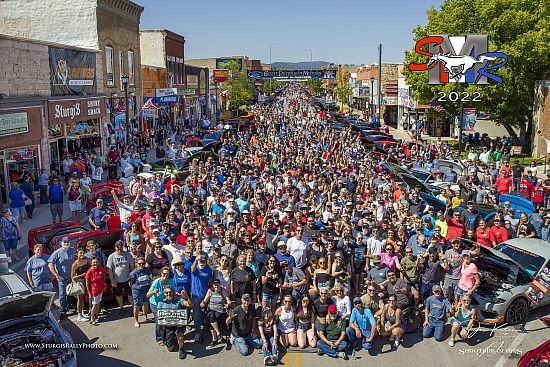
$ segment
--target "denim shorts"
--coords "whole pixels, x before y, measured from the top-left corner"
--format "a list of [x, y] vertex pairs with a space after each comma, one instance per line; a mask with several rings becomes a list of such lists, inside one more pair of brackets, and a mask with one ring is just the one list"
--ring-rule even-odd
[[17, 249], [18, 239], [12, 239], [8, 240], [3, 240], [4, 247], [6, 251], [11, 250], [15, 250]]
[[[406, 330], [406, 325], [402, 323], [401, 322], [400, 327], [404, 330]], [[387, 321], [386, 324], [387, 326], [391, 327], [393, 324]]]
[[139, 292], [132, 290], [132, 295], [133, 299], [134, 307], [138, 308], [142, 306], [145, 303], [149, 303], [147, 296], [146, 297], [147, 291]]
[[267, 293], [262, 293], [262, 302], [273, 301], [277, 301], [279, 296], [278, 294], [273, 295], [265, 294]]
[[312, 327], [311, 323], [303, 323], [299, 321], [298, 321], [297, 325], [297, 329], [300, 330], [304, 331], [302, 332], [306, 332], [311, 329], [312, 329]]
[[420, 284], [417, 280], [417, 282], [407, 283], [411, 289], [412, 288], [413, 288], [417, 290], [420, 290]]
[[457, 294], [460, 296], [467, 294], [468, 291], [464, 290], [459, 287], [457, 287]]
[[21, 206], [23, 207], [10, 207], [10, 210], [12, 214], [14, 217], [18, 217], [20, 215], [26, 214], [26, 211], [25, 206]]

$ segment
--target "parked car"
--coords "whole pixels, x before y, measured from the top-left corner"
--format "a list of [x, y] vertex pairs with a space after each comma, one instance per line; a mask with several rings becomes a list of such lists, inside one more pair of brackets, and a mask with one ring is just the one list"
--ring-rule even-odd
[[55, 245], [58, 240], [66, 236], [68, 237], [73, 235], [93, 231], [88, 228], [81, 226], [80, 223], [67, 221], [68, 222], [61, 222], [37, 227], [29, 231], [27, 239], [28, 244], [29, 256], [33, 256], [34, 252], [34, 245], [37, 243], [44, 245], [43, 252], [49, 255], [56, 249]]
[[542, 272], [550, 269], [550, 247], [547, 242], [540, 239], [515, 238], [498, 245], [493, 249], [481, 245], [480, 255], [472, 260], [476, 264], [482, 282], [472, 297], [472, 305], [479, 309], [477, 316], [478, 320], [483, 323], [501, 323], [505, 322], [510, 325], [520, 324], [526, 322], [530, 309], [547, 306], [550, 302], [550, 292], [545, 293], [538, 305], [531, 301], [525, 294], [534, 278]]
[[[537, 347], [527, 352], [522, 356], [518, 362], [517, 367], [539, 367], [548, 366], [550, 363], [550, 339], [545, 342]], [[539, 320], [543, 322], [550, 329], [550, 318], [540, 318]]]
[[[46, 366], [75, 367], [77, 363], [76, 351], [69, 347], [73, 342], [72, 338], [68, 332], [62, 328], [53, 315], [51, 311], [55, 293], [49, 292], [34, 292], [24, 280], [11, 270], [6, 273], [0, 273], [0, 362], [2, 366]], [[55, 344], [68, 346], [60, 348], [46, 348], [43, 344]], [[28, 348], [29, 343], [37, 344], [37, 348]]]

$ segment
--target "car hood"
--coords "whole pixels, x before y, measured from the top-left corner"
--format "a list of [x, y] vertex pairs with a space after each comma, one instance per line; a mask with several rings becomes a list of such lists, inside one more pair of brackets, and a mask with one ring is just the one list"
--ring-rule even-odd
[[416, 186], [419, 186], [421, 192], [429, 192], [427, 186], [411, 174], [406, 170], [395, 164], [391, 163], [384, 163], [383, 166], [385, 167], [399, 179], [405, 183], [409, 187], [412, 189]]
[[521, 269], [525, 271], [524, 267], [511, 258], [507, 255], [501, 252], [489, 247], [485, 246], [480, 246], [480, 252], [487, 256], [491, 256], [496, 257], [510, 265], [515, 265], [519, 267]]
[[54, 299], [55, 293], [51, 292], [38, 292], [29, 295], [11, 298], [0, 302], [0, 324], [12, 320], [38, 316], [46, 318], [50, 311]]

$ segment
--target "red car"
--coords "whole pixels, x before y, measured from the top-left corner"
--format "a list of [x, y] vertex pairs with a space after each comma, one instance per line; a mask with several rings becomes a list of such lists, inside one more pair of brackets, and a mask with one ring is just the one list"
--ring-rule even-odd
[[88, 214], [90, 210], [96, 206], [96, 201], [98, 198], [102, 198], [104, 202], [104, 205], [108, 205], [113, 201], [112, 192], [113, 188], [117, 196], [123, 196], [125, 193], [125, 186], [123, 182], [115, 180], [109, 180], [111, 181], [103, 182], [99, 183], [92, 186], [91, 195], [90, 194], [91, 199], [86, 203], [86, 211]]
[[70, 242], [74, 245], [76, 239], [89, 234], [91, 232], [102, 232], [98, 230], [91, 230], [88, 228], [82, 226], [77, 222], [66, 222], [56, 223], [37, 227], [28, 232], [28, 244], [29, 256], [33, 256], [34, 252], [34, 246], [36, 243], [40, 243], [44, 246], [43, 253], [50, 254], [57, 249], [61, 239], [66, 236], [74, 239]]
[[[520, 359], [516, 367], [527, 367], [548, 366], [550, 362], [550, 339], [536, 348], [525, 353]], [[550, 318], [539, 318], [546, 326], [550, 328]]]

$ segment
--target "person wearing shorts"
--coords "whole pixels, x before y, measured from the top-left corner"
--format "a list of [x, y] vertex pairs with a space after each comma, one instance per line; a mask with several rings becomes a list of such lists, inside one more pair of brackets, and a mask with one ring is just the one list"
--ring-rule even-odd
[[49, 186], [48, 193], [49, 198], [50, 202], [50, 210], [53, 219], [53, 223], [56, 223], [56, 218], [58, 218], [58, 221], [61, 222], [64, 220], [62, 219], [63, 213], [63, 197], [65, 194], [65, 190], [60, 182], [58, 177], [53, 177], [53, 183]]
[[3, 215], [0, 219], [0, 230], [5, 251], [7, 257], [9, 257], [11, 251], [11, 255], [15, 261], [19, 261], [17, 254], [17, 248], [18, 240], [21, 238], [20, 233], [20, 229], [17, 217], [12, 216], [10, 209], [6, 208], [3, 211]]
[[86, 281], [86, 288], [88, 293], [90, 297], [90, 302], [92, 306], [90, 313], [90, 323], [95, 326], [99, 325], [98, 316], [103, 293], [105, 286], [105, 269], [99, 265], [100, 261], [96, 255], [91, 258], [91, 266], [86, 273], [85, 277]]
[[451, 320], [451, 337], [448, 344], [452, 347], [455, 343], [456, 337], [460, 335], [460, 338], [465, 339], [470, 337], [469, 332], [474, 324], [476, 313], [476, 309], [471, 306], [471, 301], [470, 296], [466, 295], [460, 296], [459, 302]]
[[151, 271], [145, 265], [145, 259], [142, 257], [138, 257], [135, 262], [136, 268], [130, 273], [129, 282], [131, 286], [131, 292], [133, 299], [133, 307], [134, 323], [135, 327], [140, 327], [138, 318], [139, 314], [139, 309], [142, 308], [142, 312], [148, 322], [148, 316], [147, 318], [149, 301], [147, 297], [147, 292], [149, 289], [152, 282], [152, 278]]
[[125, 312], [122, 294], [123, 290], [128, 297], [130, 304], [133, 304], [132, 292], [128, 282], [130, 274], [134, 267], [135, 260], [131, 254], [123, 249], [123, 242], [119, 240], [115, 242], [115, 251], [107, 258], [107, 270], [113, 286], [112, 290], [114, 295], [120, 308], [119, 315], [124, 316]]

